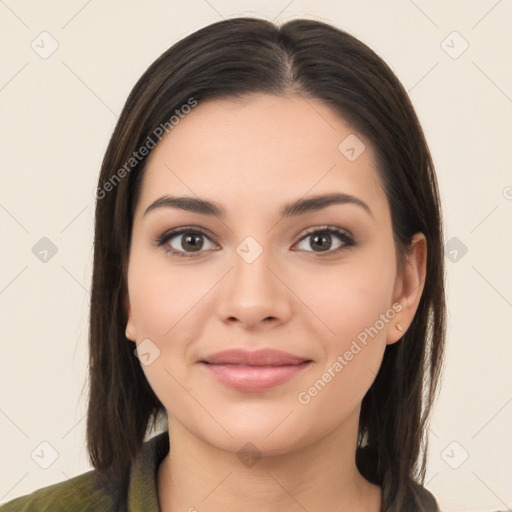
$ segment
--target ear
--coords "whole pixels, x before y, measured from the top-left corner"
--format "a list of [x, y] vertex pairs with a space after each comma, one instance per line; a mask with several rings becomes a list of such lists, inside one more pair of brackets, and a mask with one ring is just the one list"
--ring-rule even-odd
[[135, 342], [136, 338], [136, 334], [135, 325], [133, 319], [129, 297], [127, 291], [124, 295], [124, 305], [126, 313], [127, 319], [127, 323], [125, 333], [126, 338], [131, 341]]
[[[423, 233], [419, 232], [414, 235], [411, 241], [410, 253], [407, 255], [405, 267], [401, 275], [398, 275], [395, 285], [394, 302], [401, 304], [401, 309], [396, 315], [391, 328], [388, 333], [387, 344], [392, 344], [400, 340], [403, 336], [412, 322], [421, 298], [424, 287], [426, 275], [427, 245], [425, 237]], [[401, 331], [396, 327], [397, 323], [401, 325], [402, 329]]]

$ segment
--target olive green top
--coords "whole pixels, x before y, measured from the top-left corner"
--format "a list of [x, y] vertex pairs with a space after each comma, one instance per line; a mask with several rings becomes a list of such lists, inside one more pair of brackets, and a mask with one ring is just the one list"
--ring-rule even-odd
[[[157, 472], [160, 464], [169, 451], [169, 439], [168, 432], [163, 432], [146, 441], [133, 462], [128, 480], [123, 483], [114, 484], [109, 491], [96, 485], [96, 470], [92, 470], [65, 481], [41, 488], [30, 494], [16, 498], [0, 506], [0, 512], [161, 512], [158, 501], [157, 486]], [[439, 512], [438, 506], [432, 494], [419, 484], [415, 484], [415, 491], [408, 496], [408, 505], [403, 507], [403, 512]], [[420, 502], [423, 509], [415, 503]]]
[[30, 494], [16, 498], [0, 506], [0, 512], [135, 512], [161, 512], [159, 507], [156, 482], [158, 467], [169, 451], [169, 439], [168, 432], [164, 432], [146, 441], [132, 464], [129, 479], [122, 483], [117, 483], [109, 490], [98, 485], [96, 480], [97, 470], [92, 470], [65, 481], [41, 488]]

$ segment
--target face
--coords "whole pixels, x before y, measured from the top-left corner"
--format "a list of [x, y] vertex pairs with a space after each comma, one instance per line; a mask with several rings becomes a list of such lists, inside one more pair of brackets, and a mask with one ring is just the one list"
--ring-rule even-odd
[[[209, 444], [235, 453], [249, 440], [263, 453], [275, 454], [306, 446], [340, 428], [357, 415], [362, 400], [377, 374], [387, 344], [396, 342], [403, 334], [396, 330], [396, 321], [406, 327], [412, 318], [402, 276], [398, 276], [389, 205], [380, 183], [371, 143], [318, 100], [255, 95], [239, 103], [218, 100], [200, 103], [159, 143], [150, 156], [135, 212], [127, 277], [128, 283], [126, 336], [140, 346], [142, 368], [154, 392], [166, 408], [171, 422]], [[249, 351], [276, 349], [309, 361], [290, 371], [286, 380], [260, 387], [263, 373], [253, 381], [239, 370], [237, 376], [246, 384], [235, 388], [216, 377], [224, 369], [201, 362], [217, 352], [235, 348]], [[213, 202], [224, 210], [224, 217], [163, 204], [147, 208], [163, 196], [188, 197]], [[333, 194], [351, 196], [351, 200], [282, 214], [283, 206], [312, 197]]]

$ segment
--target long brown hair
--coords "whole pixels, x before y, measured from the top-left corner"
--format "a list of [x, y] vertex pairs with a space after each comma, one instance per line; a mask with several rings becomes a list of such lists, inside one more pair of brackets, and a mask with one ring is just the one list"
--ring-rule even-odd
[[147, 157], [137, 152], [142, 146], [154, 147], [158, 140], [157, 126], [165, 126], [183, 105], [212, 99], [239, 98], [251, 93], [291, 94], [323, 101], [372, 142], [377, 156], [379, 173], [391, 210], [393, 233], [399, 269], [403, 267], [413, 234], [423, 232], [427, 242], [427, 274], [421, 299], [412, 323], [400, 342], [387, 346], [379, 373], [362, 402], [356, 460], [360, 471], [370, 481], [382, 487], [384, 512], [402, 510], [403, 501], [415, 482], [424, 483], [427, 449], [428, 421], [437, 392], [445, 341], [445, 304], [443, 238], [440, 200], [433, 163], [419, 122], [405, 90], [386, 63], [367, 46], [349, 34], [323, 22], [296, 19], [279, 26], [261, 18], [235, 18], [212, 24], [189, 35], [172, 46], [149, 67], [131, 91], [112, 135], [102, 164], [97, 193], [90, 321], [90, 390], [87, 424], [87, 442], [90, 459], [98, 474], [111, 478], [125, 478], [133, 459], [140, 449], [150, 426], [165, 409], [149, 385], [134, 352], [134, 345], [125, 338], [126, 316], [124, 298], [127, 291], [126, 273], [134, 211]]

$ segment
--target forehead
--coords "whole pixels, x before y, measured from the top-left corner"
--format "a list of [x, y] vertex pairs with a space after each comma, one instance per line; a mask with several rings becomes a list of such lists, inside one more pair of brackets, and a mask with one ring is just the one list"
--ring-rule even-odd
[[[319, 100], [301, 98], [296, 96], [280, 97], [260, 94], [246, 97], [241, 101], [227, 100], [212, 100], [197, 104], [158, 144], [148, 159], [139, 202], [139, 210], [166, 193], [180, 193], [214, 199], [220, 202], [238, 201], [240, 208], [274, 207], [276, 200], [280, 203], [306, 195], [337, 191], [355, 195], [379, 208], [384, 207], [386, 202], [374, 162], [373, 150], [368, 140], [356, 132], [335, 112]], [[346, 153], [347, 148], [354, 151]]]

